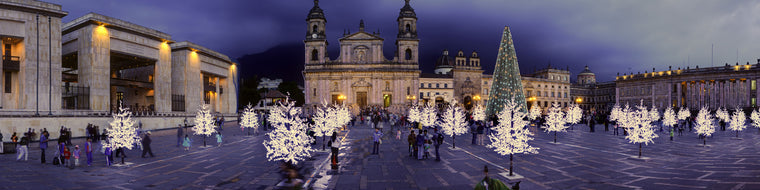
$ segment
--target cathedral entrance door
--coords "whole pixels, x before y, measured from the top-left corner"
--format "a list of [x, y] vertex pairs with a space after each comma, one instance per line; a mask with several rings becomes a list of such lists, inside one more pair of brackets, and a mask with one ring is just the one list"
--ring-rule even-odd
[[464, 99], [463, 104], [466, 110], [471, 110], [471, 109], [473, 106], [472, 97], [470, 96], [466, 96]]
[[356, 102], [360, 108], [364, 109], [367, 105], [367, 92], [356, 92]]

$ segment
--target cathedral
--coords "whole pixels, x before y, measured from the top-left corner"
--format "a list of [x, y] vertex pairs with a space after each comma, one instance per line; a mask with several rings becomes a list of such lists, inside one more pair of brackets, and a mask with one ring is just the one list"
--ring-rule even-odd
[[405, 4], [401, 9], [397, 19], [398, 25], [398, 34], [395, 42], [396, 48], [396, 54], [391, 60], [383, 56], [383, 45], [384, 39], [373, 33], [365, 32], [363, 20], [357, 32], [343, 35], [339, 40], [340, 52], [336, 60], [332, 60], [327, 56], [326, 19], [323, 11], [318, 5], [318, 1], [314, 1], [314, 6], [310, 11], [307, 17], [307, 31], [304, 42], [305, 46], [305, 66], [303, 74], [305, 80], [304, 85], [306, 108], [318, 105], [325, 101], [329, 103], [344, 103], [355, 110], [369, 106], [377, 106], [386, 108], [393, 112], [400, 112], [408, 105], [412, 98], [418, 91], [419, 78], [420, 74], [418, 49], [419, 45], [419, 40], [417, 36], [417, 16], [407, 0]]

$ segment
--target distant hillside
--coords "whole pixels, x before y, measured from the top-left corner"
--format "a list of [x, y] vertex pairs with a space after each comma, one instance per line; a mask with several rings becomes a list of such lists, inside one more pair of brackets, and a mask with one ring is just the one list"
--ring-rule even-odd
[[281, 78], [285, 81], [293, 81], [303, 85], [303, 78], [301, 73], [304, 68], [304, 61], [303, 44], [281, 44], [260, 53], [244, 55], [236, 60], [240, 66], [240, 72], [241, 78], [251, 77], [249, 76], [267, 77], [273, 79]]

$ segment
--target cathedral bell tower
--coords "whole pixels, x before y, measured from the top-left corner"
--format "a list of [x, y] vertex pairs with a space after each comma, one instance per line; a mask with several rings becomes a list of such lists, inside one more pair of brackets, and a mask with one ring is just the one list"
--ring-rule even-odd
[[327, 61], [326, 48], [327, 44], [325, 32], [326, 30], [326, 22], [327, 22], [322, 9], [318, 5], [318, 0], [314, 0], [314, 7], [310, 11], [306, 19], [307, 23], [307, 29], [306, 36], [304, 41], [305, 45], [305, 64], [315, 64], [324, 63]]
[[418, 52], [419, 40], [417, 36], [417, 18], [413, 8], [410, 6], [409, 1], [411, 0], [405, 0], [405, 5], [401, 8], [397, 21], [399, 25], [399, 29], [396, 42], [397, 50], [397, 54], [396, 56], [399, 63], [413, 63], [418, 64], [419, 57]]

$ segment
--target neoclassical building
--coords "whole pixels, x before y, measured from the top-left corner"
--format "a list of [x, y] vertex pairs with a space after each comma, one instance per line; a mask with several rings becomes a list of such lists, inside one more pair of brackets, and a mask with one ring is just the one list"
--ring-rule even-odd
[[729, 108], [739, 107], [744, 108], [756, 108], [759, 91], [757, 84], [760, 79], [760, 58], [756, 64], [740, 64], [701, 68], [697, 67], [693, 68], [688, 67], [684, 69], [679, 68], [675, 70], [671, 68], [665, 71], [656, 71], [633, 74], [626, 74], [616, 77], [616, 102], [622, 105], [628, 104], [632, 105], [638, 104], [643, 100], [644, 105], [649, 106], [654, 105], [662, 109], [669, 106], [676, 107], [685, 107], [692, 110], [697, 110], [704, 106], [713, 110], [720, 107]]
[[597, 82], [595, 74], [590, 70], [588, 66], [585, 66], [584, 70], [578, 74], [576, 83], [571, 85], [571, 100], [578, 104], [584, 110], [592, 112], [603, 111], [605, 112], [611, 110], [615, 103], [615, 81], [603, 82]]
[[72, 128], [75, 136], [85, 135], [83, 129], [89, 123], [106, 128], [110, 117], [120, 104], [130, 109], [146, 129], [153, 129], [178, 126], [187, 116], [192, 125], [193, 115], [201, 104], [209, 105], [212, 111], [217, 115], [235, 116], [237, 112], [237, 65], [225, 55], [190, 42], [176, 42], [166, 33], [118, 19], [94, 13], [90, 13], [65, 24], [60, 19], [68, 14], [59, 5], [33, 0], [0, 1], [0, 44], [2, 55], [0, 93], [0, 117], [14, 119], [0, 119], [0, 132], [7, 134], [32, 128], [38, 130], [44, 127], [50, 128], [61, 126]]
[[305, 101], [307, 109], [324, 101], [336, 103], [345, 103], [356, 110], [369, 106], [380, 106], [399, 112], [408, 105], [407, 97], [416, 95], [420, 76], [418, 51], [419, 43], [417, 36], [417, 20], [416, 13], [407, 0], [401, 10], [397, 19], [398, 25], [398, 32], [396, 42], [396, 54], [391, 60], [383, 56], [383, 39], [376, 34], [365, 31], [364, 22], [360, 22], [359, 31], [354, 33], [345, 33], [339, 40], [340, 52], [336, 59], [331, 59], [327, 54], [327, 41], [325, 33], [327, 20], [322, 9], [318, 5], [318, 1], [314, 1], [314, 6], [310, 11], [306, 19], [307, 30], [304, 42], [305, 46], [305, 69], [303, 70], [305, 90]]

